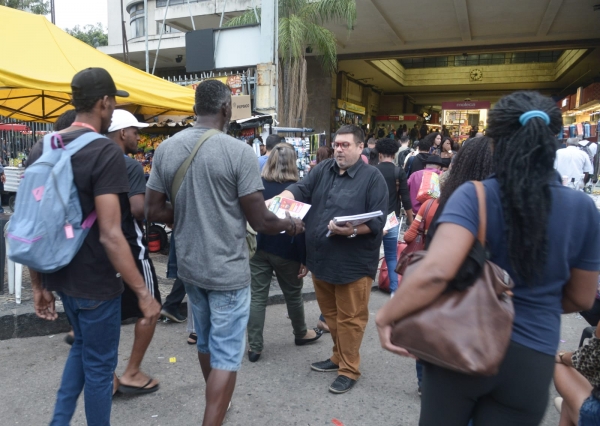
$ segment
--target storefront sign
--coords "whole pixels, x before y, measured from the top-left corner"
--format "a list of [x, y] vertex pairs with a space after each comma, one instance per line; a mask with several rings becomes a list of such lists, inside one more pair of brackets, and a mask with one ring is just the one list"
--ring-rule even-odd
[[376, 116], [376, 121], [378, 122], [393, 121], [416, 121], [418, 117], [417, 115], [386, 115], [382, 116]]
[[339, 99], [337, 101], [337, 108], [341, 109], [358, 114], [363, 115], [365, 115], [366, 111], [365, 107], [355, 104]]
[[442, 110], [473, 110], [486, 109], [490, 109], [491, 105], [490, 101], [461, 101], [457, 102], [442, 102]]

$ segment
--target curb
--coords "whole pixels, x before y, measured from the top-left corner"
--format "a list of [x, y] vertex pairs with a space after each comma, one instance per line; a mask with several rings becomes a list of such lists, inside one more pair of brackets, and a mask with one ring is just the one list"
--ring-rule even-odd
[[[0, 314], [0, 340], [6, 340], [14, 338], [22, 338], [40, 336], [53, 335], [68, 332], [71, 328], [65, 313], [60, 302], [55, 306], [59, 317], [54, 321], [48, 321], [37, 317], [34, 310], [33, 306], [24, 306], [22, 305], [15, 309], [10, 310]], [[267, 305], [283, 304], [285, 301], [283, 294], [280, 290], [274, 290], [270, 292]], [[303, 301], [312, 301], [316, 300], [316, 295], [313, 288], [303, 293]], [[183, 302], [179, 309], [182, 314], [187, 315], [187, 302]], [[371, 291], [374, 291], [378, 289], [376, 282], [374, 282]]]

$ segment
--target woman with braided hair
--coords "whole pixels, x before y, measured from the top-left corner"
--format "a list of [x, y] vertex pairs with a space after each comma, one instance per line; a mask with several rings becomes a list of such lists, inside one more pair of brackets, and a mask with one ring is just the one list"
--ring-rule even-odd
[[[560, 177], [553, 169], [557, 145], [556, 136], [562, 128], [561, 113], [554, 101], [535, 92], [517, 92], [501, 99], [489, 113], [487, 133], [494, 141], [493, 163], [495, 174], [484, 182], [487, 211], [486, 249], [490, 260], [508, 272], [515, 283], [513, 300], [515, 312], [511, 341], [497, 375], [489, 376], [467, 375], [424, 362], [424, 370], [420, 425], [465, 426], [472, 417], [474, 426], [537, 425], [541, 422], [548, 402], [548, 392], [553, 373], [560, 332], [560, 314], [590, 309], [594, 300], [600, 267], [600, 216], [590, 197], [561, 185]], [[403, 356], [411, 356], [406, 350], [391, 343], [391, 325], [418, 310], [425, 309], [445, 291], [463, 263], [475, 241], [479, 223], [478, 203], [474, 185], [468, 182], [456, 189], [447, 201], [437, 222], [437, 229], [425, 257], [411, 274], [405, 277], [395, 296], [377, 314], [376, 321], [382, 348]]]

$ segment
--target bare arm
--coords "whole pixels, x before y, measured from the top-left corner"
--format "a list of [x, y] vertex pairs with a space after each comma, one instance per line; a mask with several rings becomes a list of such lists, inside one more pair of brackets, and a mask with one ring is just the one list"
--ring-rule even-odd
[[243, 211], [251, 227], [257, 232], [265, 234], [275, 235], [285, 230], [290, 235], [296, 235], [304, 231], [304, 225], [301, 220], [292, 218], [280, 219], [273, 213], [267, 209], [261, 190], [253, 193], [240, 198], [240, 203]]
[[[293, 193], [287, 190], [285, 190], [277, 196], [285, 198], [292, 200], [295, 200]], [[272, 199], [270, 199], [265, 201], [266, 207], [269, 208], [271, 204]]]
[[100, 241], [107, 253], [109, 259], [114, 268], [120, 273], [123, 279], [131, 289], [138, 297], [140, 308], [144, 315], [143, 325], [149, 324], [157, 319], [160, 311], [160, 306], [156, 300], [151, 296], [146, 286], [143, 278], [139, 272], [132, 255], [131, 250], [123, 234], [121, 226], [121, 212], [118, 195], [114, 194], [106, 194], [95, 197], [95, 207], [97, 214], [100, 231]]
[[145, 194], [138, 194], [129, 198], [130, 209], [133, 216], [136, 220], [140, 221], [144, 220], [145, 214], [144, 210]]
[[166, 194], [147, 188], [145, 198], [145, 211], [147, 220], [151, 222], [157, 222], [170, 224], [174, 223], [174, 214], [172, 204], [168, 202]]
[[475, 240], [473, 234], [464, 227], [449, 223], [443, 223], [439, 227], [426, 255], [414, 272], [404, 277], [401, 285], [393, 298], [380, 309], [376, 317], [376, 322], [382, 347], [385, 349], [400, 355], [409, 356], [408, 352], [402, 348], [395, 346], [391, 343], [391, 330], [393, 323], [429, 305], [439, 297], [446, 288], [448, 283], [456, 274], [466, 258]]
[[563, 290], [563, 297], [562, 301], [563, 313], [579, 312], [590, 309], [593, 305], [598, 283], [598, 271], [589, 271], [578, 269], [572, 269], [570, 278]]

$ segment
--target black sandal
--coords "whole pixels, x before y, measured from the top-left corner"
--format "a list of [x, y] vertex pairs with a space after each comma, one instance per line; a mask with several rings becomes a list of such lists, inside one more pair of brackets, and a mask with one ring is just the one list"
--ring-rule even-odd
[[197, 334], [195, 333], [190, 333], [188, 337], [187, 342], [189, 345], [193, 345], [197, 344]]

